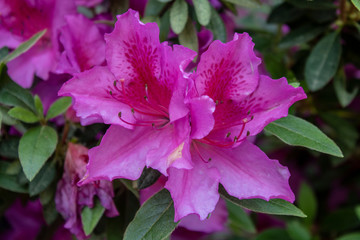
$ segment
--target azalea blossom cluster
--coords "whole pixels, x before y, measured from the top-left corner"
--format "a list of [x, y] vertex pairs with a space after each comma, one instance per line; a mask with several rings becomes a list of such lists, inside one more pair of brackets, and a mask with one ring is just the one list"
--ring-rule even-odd
[[[281, 198], [293, 203], [294, 195], [289, 186], [289, 171], [276, 160], [269, 159], [249, 138], [261, 132], [268, 123], [288, 115], [289, 106], [307, 96], [301, 87], [296, 88], [288, 84], [285, 78], [273, 80], [262, 70], [261, 59], [254, 53], [254, 43], [247, 33], [235, 34], [230, 42], [224, 43], [218, 40], [210, 42], [209, 31], [202, 31], [206, 43], [199, 51], [198, 61], [193, 61], [198, 53], [183, 46], [159, 41], [159, 28], [156, 23], [142, 23], [137, 12], [131, 9], [117, 17], [114, 29], [94, 21], [112, 18], [102, 14], [91, 19], [77, 13], [76, 6], [94, 6], [101, 1], [77, 1], [65, 0], [41, 1], [19, 0], [8, 1], [0, 0], [0, 47], [16, 48], [22, 42], [41, 30], [46, 29], [45, 35], [28, 51], [7, 64], [9, 76], [22, 87], [29, 88], [34, 84], [34, 75], [45, 81], [37, 84], [33, 91], [42, 97], [46, 110], [55, 97], [59, 88], [58, 96], [70, 96], [73, 100], [73, 110], [68, 110], [67, 117], [86, 125], [101, 123], [110, 125], [99, 145], [89, 150], [82, 145], [68, 143], [62, 179], [58, 182], [55, 200], [57, 209], [66, 221], [64, 226], [80, 239], [87, 237], [83, 230], [80, 215], [84, 206], [93, 207], [98, 198], [108, 217], [119, 215], [113, 201], [114, 194], [111, 181], [121, 178], [136, 180], [140, 177], [145, 167], [157, 170], [162, 175], [155, 184], [141, 192], [141, 202], [164, 187], [170, 192], [175, 208], [175, 222], [182, 220], [180, 226], [192, 230], [206, 232], [221, 230], [227, 217], [225, 205], [218, 192], [220, 183], [229, 194], [239, 199], [260, 198], [266, 200]], [[74, 109], [77, 117], [69, 116]], [[212, 213], [212, 217], [205, 219]]]
[[293, 202], [295, 197], [288, 184], [289, 171], [275, 160], [271, 160], [257, 147], [246, 139], [261, 132], [268, 123], [287, 115], [288, 109], [294, 102], [306, 98], [302, 88], [295, 88], [288, 84], [285, 78], [274, 80], [267, 76], [259, 74], [258, 69], [261, 60], [255, 56], [251, 39], [247, 33], [235, 34], [234, 39], [225, 44], [215, 40], [202, 55], [195, 72], [185, 72], [186, 68], [196, 55], [193, 51], [180, 45], [170, 45], [166, 42], [159, 43], [159, 27], [154, 23], [141, 23], [137, 12], [130, 10], [118, 18], [112, 33], [105, 35], [107, 66], [99, 66], [75, 75], [72, 79], [65, 83], [58, 93], [63, 96], [71, 96], [74, 101], [74, 108], [83, 124], [101, 122], [111, 125], [102, 139], [100, 145], [89, 150], [89, 161], [86, 174], [78, 185], [86, 184], [99, 180], [110, 180], [121, 178], [135, 180], [139, 178], [145, 166], [158, 170], [163, 176], [168, 177], [164, 187], [169, 190], [174, 201], [176, 222], [189, 214], [197, 214], [202, 221], [214, 210], [219, 198], [218, 187], [220, 182], [229, 194], [240, 199], [249, 198], [261, 198], [267, 200], [278, 197]]

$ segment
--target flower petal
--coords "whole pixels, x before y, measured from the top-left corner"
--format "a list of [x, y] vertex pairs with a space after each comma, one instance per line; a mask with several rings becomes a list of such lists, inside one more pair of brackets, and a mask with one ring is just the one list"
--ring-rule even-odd
[[[62, 28], [60, 40], [64, 48], [63, 54], [61, 56], [63, 64], [59, 64], [57, 71], [63, 73], [68, 73], [81, 72], [89, 69], [94, 66], [102, 64], [105, 60], [105, 41], [99, 30], [94, 23], [82, 15], [78, 14], [79, 15], [69, 15], [65, 17], [67, 25]], [[64, 69], [65, 65], [70, 66], [70, 69]], [[66, 64], [63, 62], [69, 62]]]
[[174, 201], [175, 213], [175, 222], [190, 214], [199, 214], [200, 220], [204, 220], [214, 209], [219, 199], [218, 188], [220, 177], [218, 170], [203, 162], [202, 161], [197, 153], [192, 151], [192, 156], [194, 167], [189, 170], [183, 169], [169, 168], [169, 177], [165, 187], [169, 190]]
[[90, 124], [96, 122], [103, 122], [106, 124], [115, 124], [122, 125], [128, 128], [133, 126], [124, 123], [118, 116], [120, 111], [122, 114], [122, 118], [132, 123], [133, 119], [130, 107], [122, 103], [110, 94], [114, 86], [114, 77], [107, 67], [95, 67], [88, 71], [78, 74], [63, 85], [59, 92], [59, 96], [69, 96], [73, 97], [74, 103], [74, 108], [77, 112], [77, 116], [81, 118], [82, 124]]
[[104, 136], [99, 146], [89, 150], [89, 163], [87, 167], [87, 172], [81, 184], [103, 179], [111, 181], [116, 178], [125, 178], [133, 180], [139, 178], [145, 166], [151, 167], [158, 170], [167, 175], [167, 167], [177, 164], [178, 167], [191, 168], [190, 158], [185, 155], [185, 144], [175, 133], [180, 130], [171, 125], [167, 126], [162, 129], [154, 129], [151, 127], [137, 127], [133, 130], [114, 125], [111, 125]]
[[220, 198], [216, 206], [214, 211], [211, 213], [210, 217], [202, 221], [200, 220], [198, 215], [194, 214], [191, 214], [187, 216], [179, 223], [179, 227], [183, 227], [189, 230], [193, 231], [209, 233], [224, 230], [226, 222], [227, 222], [228, 214], [225, 201], [224, 200]]
[[258, 83], [258, 65], [260, 64], [261, 60], [255, 56], [255, 54], [253, 50], [254, 44], [247, 33], [235, 34], [233, 40], [225, 44], [220, 42], [219, 40], [215, 41], [211, 44], [206, 52], [202, 54], [197, 70], [198, 75], [195, 81], [196, 87], [200, 95], [208, 95], [215, 101], [223, 101], [229, 99], [239, 101], [252, 92], [256, 87]]
[[[271, 122], [283, 117], [287, 116], [289, 107], [297, 101], [298, 101], [307, 97], [301, 87], [295, 88], [288, 84], [285, 78], [275, 80], [261, 74], [259, 84], [255, 91], [239, 103], [228, 101], [218, 105], [214, 114], [215, 120], [215, 124], [214, 131], [209, 134], [209, 138], [222, 142], [231, 140], [231, 142], [236, 135], [238, 139], [245, 139], [247, 135], [254, 136], [263, 130], [264, 127]], [[232, 133], [228, 139], [225, 137], [228, 133]]]
[[215, 112], [215, 104], [213, 100], [207, 96], [200, 96], [202, 97], [193, 98], [189, 100], [189, 105], [191, 117], [191, 139], [200, 139], [204, 137], [209, 134], [209, 132], [213, 129], [215, 121], [213, 115], [214, 110]]
[[194, 166], [191, 160], [189, 145], [190, 146], [189, 140], [190, 128], [188, 118], [183, 118], [169, 125], [163, 129], [155, 130], [155, 131], [151, 140], [153, 143], [158, 142], [158, 145], [148, 152], [146, 160], [146, 165], [155, 169], [159, 170], [163, 175], [168, 176], [168, 172], [167, 171], [169, 167], [173, 167], [181, 169], [190, 169]]
[[288, 181], [290, 174], [287, 168], [279, 164], [277, 160], [271, 160], [256, 146], [251, 143], [245, 141], [235, 148], [222, 148], [205, 145], [201, 145], [200, 150], [200, 154], [207, 158], [211, 158], [212, 160], [209, 164], [218, 169], [221, 175], [221, 183], [225, 188], [229, 194], [240, 199], [260, 198], [268, 201], [273, 198], [281, 198], [291, 202], [294, 202], [294, 195], [290, 188]]

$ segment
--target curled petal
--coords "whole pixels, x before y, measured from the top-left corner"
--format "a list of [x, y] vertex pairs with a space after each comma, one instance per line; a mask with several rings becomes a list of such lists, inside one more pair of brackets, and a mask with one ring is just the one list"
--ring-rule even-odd
[[115, 78], [114, 77], [107, 67], [95, 67], [88, 71], [78, 74], [63, 85], [59, 92], [59, 96], [69, 96], [73, 97], [74, 103], [74, 108], [77, 112], [77, 116], [81, 118], [82, 124], [90, 124], [96, 122], [103, 122], [106, 124], [118, 124], [126, 127], [131, 128], [132, 126], [123, 122], [119, 117], [119, 112], [121, 112], [121, 118], [125, 119], [129, 122], [133, 121], [133, 118], [130, 107], [122, 103], [114, 97], [113, 91]]
[[214, 110], [215, 112], [215, 104], [213, 100], [207, 96], [200, 96], [202, 97], [193, 98], [189, 101], [189, 105], [191, 117], [191, 138], [194, 139], [200, 139], [204, 137], [209, 134], [209, 132], [213, 129], [215, 121], [213, 115]]

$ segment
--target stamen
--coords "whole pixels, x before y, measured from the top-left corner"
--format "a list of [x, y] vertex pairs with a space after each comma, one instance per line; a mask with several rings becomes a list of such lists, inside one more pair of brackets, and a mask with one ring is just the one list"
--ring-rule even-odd
[[212, 160], [211, 159], [210, 157], [208, 161], [207, 161], [204, 159], [200, 153], [200, 152], [196, 144], [196, 143], [195, 141], [193, 145], [195, 149], [201, 160], [205, 163], [210, 163], [208, 162]]
[[226, 138], [230, 137], [231, 133], [232, 132], [228, 132], [226, 136]]

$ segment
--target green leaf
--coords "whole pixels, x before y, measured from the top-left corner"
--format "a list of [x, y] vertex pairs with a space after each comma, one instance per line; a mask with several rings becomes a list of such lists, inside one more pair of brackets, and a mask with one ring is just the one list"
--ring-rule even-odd
[[166, 3], [161, 2], [157, 0], [149, 0], [146, 5], [145, 12], [144, 16], [158, 16], [164, 7], [165, 7]]
[[298, 194], [297, 202], [300, 209], [309, 217], [303, 220], [309, 224], [309, 225], [312, 223], [316, 216], [317, 210], [317, 203], [315, 195], [310, 186], [305, 183], [302, 183]]
[[26, 193], [28, 192], [27, 188], [19, 183], [18, 183], [16, 175], [12, 175], [1, 173], [0, 174], [0, 188], [3, 188], [8, 190], [11, 191], [19, 193]]
[[311, 236], [308, 230], [297, 221], [291, 221], [287, 223], [287, 231], [292, 240], [310, 240], [311, 238]]
[[267, 21], [270, 23], [284, 24], [295, 20], [299, 18], [304, 14], [302, 10], [298, 8], [297, 8], [292, 5], [288, 3], [285, 2], [281, 4], [274, 7], [271, 12], [269, 16]]
[[335, 239], [337, 240], [359, 240], [360, 238], [360, 232], [352, 232], [354, 233], [350, 233], [342, 236], [338, 238]]
[[59, 115], [64, 113], [71, 105], [72, 101], [71, 97], [63, 97], [58, 99], [50, 106], [46, 116], [46, 120], [48, 120], [58, 116]]
[[325, 30], [325, 28], [321, 26], [314, 27], [314, 26], [309, 25], [305, 25], [293, 30], [288, 34], [280, 41], [279, 46], [281, 48], [286, 48], [291, 47], [295, 45], [305, 43], [313, 39]]
[[105, 210], [105, 208], [103, 207], [98, 199], [95, 199], [94, 202], [94, 207], [92, 208], [90, 208], [87, 206], [84, 207], [81, 212], [81, 218], [83, 227], [85, 234], [86, 235], [90, 235], [98, 223], [102, 216]]
[[[3, 161], [0, 161], [0, 188], [3, 188], [7, 190], [19, 193], [28, 193], [27, 189], [24, 185], [20, 184], [18, 180], [18, 176], [17, 176], [20, 169], [11, 169], [17, 166], [15, 165], [11, 163]], [[17, 162], [12, 162], [15, 163]]]
[[41, 118], [42, 118], [44, 113], [43, 111], [44, 111], [42, 102], [39, 96], [37, 95], [35, 95], [34, 100], [35, 105], [37, 112], [38, 116]]
[[188, 16], [188, 7], [187, 3], [183, 0], [176, 0], [172, 5], [170, 9], [170, 23], [171, 27], [174, 32], [174, 33], [179, 34], [182, 32], [187, 22]]
[[271, 123], [265, 127], [266, 131], [274, 135], [284, 142], [290, 145], [297, 146], [301, 146], [324, 153], [339, 157], [343, 157], [342, 153], [338, 146], [315, 126], [312, 124], [300, 118], [296, 117], [290, 114], [288, 117], [282, 118]]
[[10, 50], [6, 47], [2, 47], [0, 50], [0, 66], [2, 61], [3, 63], [3, 58], [7, 56], [9, 51]]
[[226, 42], [227, 36], [227, 35], [224, 23], [222, 19], [215, 9], [212, 6], [211, 8], [212, 12], [211, 13], [211, 17], [209, 25], [206, 27], [210, 30], [211, 30], [214, 36], [214, 39], [218, 39], [223, 42]]
[[26, 41], [21, 44], [13, 51], [10, 54], [3, 58], [1, 62], [0, 63], [6, 63], [14, 59], [27, 51], [38, 42], [41, 38], [46, 32], [47, 30], [45, 29], [41, 31], [40, 31], [32, 36], [29, 40]]
[[47, 126], [39, 126], [29, 130], [24, 134], [20, 140], [19, 147], [19, 158], [25, 174], [28, 179], [32, 181], [46, 161], [53, 153], [56, 147], [58, 139], [56, 131], [52, 128]]
[[174, 223], [174, 209], [173, 202], [169, 193], [166, 189], [159, 192], [146, 201], [138, 211], [133, 221], [129, 225], [125, 233], [124, 240], [161, 240], [165, 239], [173, 232], [175, 228], [178, 224], [178, 222]]
[[360, 0], [351, 0], [351, 1], [356, 8], [360, 11]]
[[51, 183], [55, 178], [56, 174], [56, 169], [53, 163], [46, 163], [41, 169], [34, 179], [30, 182], [29, 187], [29, 193], [31, 197], [36, 195], [40, 193], [46, 189]]
[[[133, 219], [135, 217], [136, 213], [140, 206], [140, 204], [137, 196], [128, 191], [123, 191], [122, 194], [116, 194], [114, 201], [120, 214], [120, 215], [114, 218], [108, 218], [106, 222], [106, 234], [107, 240], [116, 240], [123, 239], [124, 234], [126, 229], [129, 224]], [[123, 180], [125, 179], [120, 179]]]
[[347, 230], [353, 229], [360, 226], [360, 220], [357, 216], [356, 211], [355, 212], [356, 207], [350, 207], [348, 208], [344, 208], [333, 211], [328, 215], [322, 218], [321, 227], [322, 231], [325, 232], [343, 232]]
[[219, 188], [219, 193], [226, 199], [239, 206], [255, 212], [277, 215], [295, 216], [300, 217], [307, 217], [304, 213], [294, 205], [282, 199], [271, 199], [270, 201], [266, 201], [261, 199], [245, 199], [239, 200], [239, 199], [228, 194], [221, 184]]
[[46, 222], [48, 226], [52, 224], [57, 218], [58, 214], [58, 212], [56, 208], [55, 201], [53, 200], [48, 203], [49, 204], [43, 205], [43, 215]]
[[229, 2], [237, 5], [242, 7], [249, 8], [256, 8], [260, 6], [258, 1], [250, 0], [252, 1], [246, 0], [226, 0], [224, 1]]
[[6, 71], [4, 68], [1, 73], [0, 80], [0, 103], [2, 103], [9, 106], [19, 106], [25, 108], [34, 112], [36, 111], [34, 103], [34, 100], [31, 94], [28, 90], [24, 89], [20, 86], [14, 82], [7, 76]]
[[2, 120], [3, 124], [10, 125], [15, 125], [17, 122], [17, 120], [9, 116], [8, 113], [9, 109], [5, 107], [0, 105], [0, 112], [2, 116]]
[[344, 108], [350, 104], [356, 96], [359, 90], [359, 87], [357, 87], [353, 88], [351, 92], [347, 92], [346, 85], [346, 76], [344, 72], [344, 71], [343, 67], [335, 76], [334, 81], [334, 86], [335, 92], [341, 106]]
[[331, 79], [335, 74], [338, 68], [339, 63], [341, 54], [341, 48], [340, 37], [337, 32], [332, 32], [320, 40], [313, 49], [310, 54], [306, 62], [305, 69], [305, 79], [307, 83], [310, 90], [315, 91], [319, 90], [325, 86]]
[[18, 152], [19, 138], [17, 137], [9, 137], [11, 138], [4, 139], [4, 140], [0, 142], [0, 156], [8, 158], [12, 158], [14, 159], [18, 158]]
[[28, 123], [34, 123], [38, 121], [39, 121], [38, 117], [31, 111], [21, 107], [15, 107], [11, 109], [10, 109], [8, 113], [9, 115], [10, 116], [23, 122]]
[[250, 233], [256, 233], [256, 229], [250, 217], [242, 208], [235, 204], [229, 201], [226, 201], [226, 203], [229, 215], [228, 219], [230, 228], [235, 232], [237, 233], [241, 233], [243, 231]]
[[184, 29], [179, 35], [179, 40], [180, 44], [197, 52], [198, 52], [198, 48], [199, 46], [197, 33], [195, 27], [192, 22], [190, 18], [189, 18], [186, 25]]
[[145, 167], [138, 181], [138, 189], [143, 189], [148, 187], [154, 184], [158, 179], [161, 175], [162, 174], [158, 171], [151, 168], [147, 168]]
[[334, 1], [326, 0], [310, 0], [312, 1], [306, 0], [285, 0], [288, 2], [299, 8], [310, 9], [331, 9], [336, 8], [336, 5], [332, 2]]
[[165, 14], [161, 17], [160, 22], [160, 41], [166, 41], [168, 37], [168, 35], [170, 31], [170, 12], [169, 10], [164, 13]]
[[256, 240], [292, 240], [285, 229], [277, 228], [273, 228], [266, 230], [260, 233], [255, 239]]
[[210, 4], [208, 0], [193, 0], [193, 2], [195, 10], [196, 15], [198, 20], [201, 25], [205, 26], [209, 24], [211, 15], [211, 9]]

